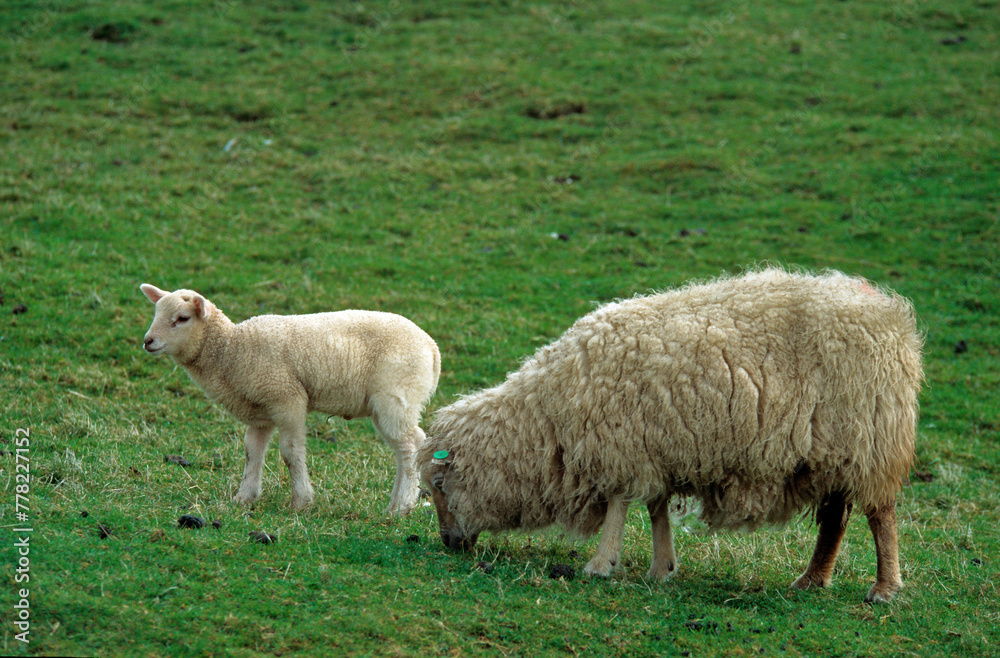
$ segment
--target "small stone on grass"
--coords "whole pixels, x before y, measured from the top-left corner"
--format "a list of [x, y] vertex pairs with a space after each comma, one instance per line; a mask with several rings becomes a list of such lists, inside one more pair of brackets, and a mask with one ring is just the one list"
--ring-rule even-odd
[[183, 528], [187, 528], [200, 529], [205, 525], [205, 521], [200, 517], [192, 515], [182, 515], [178, 520], [178, 527]]
[[273, 543], [277, 541], [277, 536], [269, 534], [265, 532], [259, 531], [251, 531], [249, 534], [250, 539], [263, 544], [269, 544]]
[[548, 576], [553, 579], [557, 579], [562, 578], [568, 581], [573, 579], [575, 575], [575, 571], [573, 567], [565, 564], [554, 564]]

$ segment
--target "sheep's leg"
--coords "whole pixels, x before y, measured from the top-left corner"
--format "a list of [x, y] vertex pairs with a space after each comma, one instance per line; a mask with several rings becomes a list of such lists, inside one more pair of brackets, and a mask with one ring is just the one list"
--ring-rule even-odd
[[877, 574], [876, 581], [865, 598], [866, 603], [876, 603], [889, 602], [903, 587], [899, 568], [897, 526], [894, 496], [890, 502], [867, 513], [868, 521], [875, 542], [877, 561]]
[[304, 509], [310, 505], [314, 498], [314, 492], [309, 479], [305, 458], [306, 450], [306, 409], [304, 405], [294, 405], [275, 418], [279, 433], [279, 446], [282, 457], [288, 469], [290, 482], [292, 491], [291, 508], [296, 511]]
[[677, 563], [669, 515], [669, 508], [670, 496], [649, 502], [647, 506], [650, 515], [653, 546], [653, 561], [647, 574], [647, 578], [665, 579], [676, 572]]
[[842, 494], [836, 493], [831, 495], [822, 503], [817, 512], [817, 521], [819, 529], [814, 553], [806, 570], [791, 586], [797, 589], [808, 589], [812, 587], [826, 587], [831, 583], [833, 570], [841, 542], [845, 532], [850, 513], [850, 506], [846, 504]]
[[249, 504], [259, 498], [262, 490], [262, 475], [266, 450], [274, 429], [274, 425], [267, 425], [260, 427], [248, 427], [245, 434], [244, 441], [246, 456], [246, 463], [241, 484], [233, 500], [238, 503]]
[[409, 412], [416, 407], [409, 406], [400, 398], [392, 396], [380, 396], [373, 400], [372, 420], [374, 425], [393, 452], [396, 464], [396, 474], [389, 504], [385, 511], [389, 514], [405, 515], [411, 511], [415, 505], [419, 487], [419, 480], [416, 464], [416, 453], [425, 440], [425, 434], [417, 424], [417, 414]]
[[584, 574], [606, 577], [619, 562], [621, 555], [624, 529], [629, 503], [623, 496], [616, 496], [609, 501], [607, 513], [601, 528], [597, 552], [584, 568]]

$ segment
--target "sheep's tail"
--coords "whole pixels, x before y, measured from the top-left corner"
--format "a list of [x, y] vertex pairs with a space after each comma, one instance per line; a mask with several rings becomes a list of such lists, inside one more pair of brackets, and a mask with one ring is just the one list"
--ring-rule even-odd
[[858, 501], [866, 512], [891, 502], [900, 484], [906, 481], [914, 460], [919, 404], [918, 398], [924, 376], [922, 365], [923, 336], [917, 331], [911, 303], [898, 296], [892, 296], [899, 313], [899, 328], [894, 349], [881, 362], [887, 365], [884, 375], [885, 384], [876, 395], [872, 419], [872, 472], [878, 476], [869, 478], [858, 495]]
[[919, 389], [919, 380], [911, 380], [908, 385], [880, 399], [874, 415], [874, 457], [877, 463], [876, 472], [881, 471], [881, 477], [868, 480], [869, 488], [858, 497], [867, 504], [865, 511], [876, 509], [892, 500], [899, 486], [906, 481], [914, 460], [918, 407], [917, 396]]

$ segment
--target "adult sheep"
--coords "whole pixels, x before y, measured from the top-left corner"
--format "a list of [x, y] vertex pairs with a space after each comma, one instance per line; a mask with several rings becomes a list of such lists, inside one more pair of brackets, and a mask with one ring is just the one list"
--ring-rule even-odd
[[712, 528], [755, 528], [764, 523], [785, 523], [799, 510], [812, 508], [820, 530], [812, 560], [794, 588], [827, 587], [852, 505], [866, 513], [877, 552], [877, 578], [865, 601], [889, 601], [901, 587], [894, 496], [913, 459], [918, 392], [922, 378], [921, 343], [909, 301], [836, 271], [814, 276], [772, 268], [603, 306], [577, 321], [560, 339], [541, 349], [500, 385], [465, 397], [436, 413], [418, 457], [422, 478], [432, 493], [445, 546], [470, 550], [481, 531], [542, 528], [556, 523], [583, 537], [601, 532], [597, 553], [584, 568], [587, 574], [606, 576], [620, 559], [626, 512], [631, 501], [646, 503], [652, 522], [653, 558], [648, 577], [667, 578], [677, 569], [667, 504], [674, 495], [700, 500], [703, 517]]
[[144, 339], [145, 351], [155, 355], [164, 354], [180, 365], [206, 394], [247, 427], [245, 436], [246, 462], [242, 482], [233, 500], [249, 504], [261, 496], [264, 455], [275, 428], [279, 431], [279, 450], [288, 468], [292, 492], [291, 506], [298, 511], [310, 505], [314, 497], [305, 462], [306, 414], [314, 410], [347, 418], [368, 416], [395, 454], [396, 476], [387, 513], [405, 514], [413, 508], [418, 490], [415, 454], [426, 437], [418, 425], [420, 415], [436, 388], [440, 371], [440, 356], [436, 343], [414, 323], [396, 314], [355, 310], [292, 316], [263, 315], [235, 324], [201, 294], [190, 290], [165, 291], [145, 283], [140, 290], [156, 305], [154, 320]]

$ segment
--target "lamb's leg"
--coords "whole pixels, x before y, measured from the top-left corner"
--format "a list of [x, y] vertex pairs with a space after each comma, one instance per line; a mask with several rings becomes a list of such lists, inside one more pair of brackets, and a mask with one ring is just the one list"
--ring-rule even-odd
[[650, 514], [653, 545], [653, 561], [647, 574], [647, 578], [665, 579], [675, 573], [677, 564], [669, 515], [669, 508], [670, 496], [647, 503], [647, 508]]
[[416, 464], [416, 453], [425, 440], [425, 434], [417, 424], [418, 415], [412, 412], [414, 408], [399, 398], [387, 395], [373, 399], [372, 422], [394, 454], [396, 465], [395, 479], [386, 513], [404, 515], [410, 512], [416, 504], [419, 486], [419, 480]]
[[279, 446], [282, 457], [288, 469], [290, 482], [292, 491], [291, 508], [296, 511], [304, 509], [310, 505], [314, 498], [314, 492], [309, 479], [306, 463], [306, 406], [302, 404], [285, 410], [275, 418], [279, 433]]
[[407, 438], [404, 449], [397, 450], [395, 456], [397, 472], [387, 512], [402, 515], [408, 514], [415, 506], [419, 490], [419, 477], [416, 465], [416, 453], [425, 440], [425, 434], [419, 427], [413, 426], [407, 433]]
[[246, 456], [246, 463], [241, 484], [233, 500], [238, 503], [249, 504], [259, 498], [262, 490], [262, 475], [266, 450], [274, 429], [274, 425], [267, 425], [260, 427], [248, 427], [245, 434], [244, 441]]
[[894, 497], [890, 502], [868, 513], [868, 522], [875, 542], [877, 561], [877, 574], [876, 581], [865, 598], [865, 602], [872, 603], [889, 602], [903, 587], [899, 568], [897, 526]]
[[818, 534], [814, 552], [806, 571], [790, 586], [797, 589], [808, 589], [812, 587], [826, 587], [831, 583], [833, 570], [841, 542], [845, 532], [850, 513], [850, 507], [845, 502], [843, 495], [836, 493], [831, 495], [822, 503], [817, 512]]
[[622, 548], [623, 534], [629, 502], [619, 495], [609, 501], [607, 513], [601, 528], [597, 552], [584, 568], [584, 574], [607, 577], [620, 560]]

